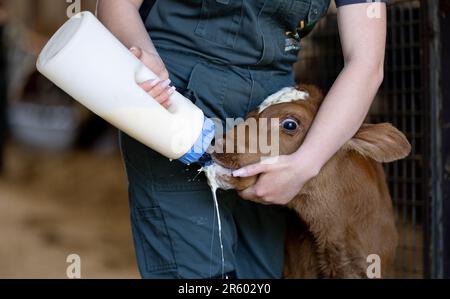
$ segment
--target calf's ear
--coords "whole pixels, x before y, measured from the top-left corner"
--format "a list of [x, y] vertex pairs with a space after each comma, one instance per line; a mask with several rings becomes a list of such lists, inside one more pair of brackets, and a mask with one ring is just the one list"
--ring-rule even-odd
[[404, 158], [410, 154], [411, 146], [404, 134], [390, 124], [386, 123], [381, 124], [363, 124], [359, 131], [357, 133], [350, 141], [345, 144], [344, 149], [347, 150], [355, 151], [362, 155], [373, 159], [378, 162], [384, 163], [391, 162]]

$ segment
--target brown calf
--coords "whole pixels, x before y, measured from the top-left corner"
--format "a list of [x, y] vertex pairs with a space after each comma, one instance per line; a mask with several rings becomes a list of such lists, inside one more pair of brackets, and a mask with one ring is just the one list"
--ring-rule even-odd
[[[343, 146], [322, 169], [318, 176], [309, 181], [295, 198], [287, 206], [296, 211], [300, 219], [291, 224], [286, 242], [285, 278], [364, 278], [368, 267], [367, 256], [375, 254], [381, 258], [382, 273], [386, 273], [386, 269], [393, 261], [397, 244], [397, 232], [395, 226], [392, 204], [381, 163], [394, 161], [406, 157], [410, 151], [410, 145], [404, 135], [390, 124], [364, 124], [353, 138]], [[310, 127], [323, 98], [322, 92], [312, 86], [302, 86], [296, 89], [306, 93], [305, 99], [288, 102], [274, 101], [259, 111], [251, 113], [247, 118], [256, 118], [279, 119], [281, 124], [292, 120], [297, 126], [291, 124], [288, 130], [282, 126], [279, 135], [280, 155], [288, 155], [294, 153], [301, 145]], [[240, 154], [236, 153], [215, 153], [213, 157], [217, 164], [227, 169], [237, 169], [260, 161], [264, 155], [257, 153], [244, 153]], [[222, 185], [227, 185], [238, 190], [243, 190], [256, 183], [258, 177], [244, 178], [236, 178], [229, 176], [229, 172], [225, 171], [216, 176]], [[244, 144], [238, 146], [249, 148], [247, 135]], [[228, 138], [237, 139], [237, 134], [227, 134]], [[238, 130], [239, 126], [247, 126], [246, 121], [232, 130]], [[244, 130], [248, 136], [251, 130]], [[226, 140], [218, 143], [226, 145]]]

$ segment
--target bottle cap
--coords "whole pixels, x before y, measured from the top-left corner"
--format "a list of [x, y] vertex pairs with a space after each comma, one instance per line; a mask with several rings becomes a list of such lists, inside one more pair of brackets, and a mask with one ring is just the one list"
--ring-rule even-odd
[[215, 125], [213, 121], [205, 117], [203, 128], [200, 136], [197, 141], [194, 145], [189, 152], [187, 152], [184, 156], [179, 159], [182, 163], [189, 165], [198, 161], [199, 161], [206, 152], [215, 136]]

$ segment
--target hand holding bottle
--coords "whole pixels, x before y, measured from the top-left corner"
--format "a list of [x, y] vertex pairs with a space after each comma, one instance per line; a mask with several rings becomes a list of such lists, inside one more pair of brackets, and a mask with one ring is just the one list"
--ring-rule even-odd
[[137, 47], [133, 47], [129, 50], [139, 59], [151, 70], [157, 74], [160, 79], [149, 81], [139, 84], [147, 93], [165, 108], [167, 109], [171, 106], [170, 97], [176, 91], [175, 87], [171, 86], [171, 82], [168, 77], [168, 73], [159, 55], [150, 53]]

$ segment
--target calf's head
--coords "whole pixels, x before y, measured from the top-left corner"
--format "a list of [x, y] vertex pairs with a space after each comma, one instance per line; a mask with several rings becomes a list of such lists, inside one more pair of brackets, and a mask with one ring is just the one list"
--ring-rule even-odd
[[[261, 149], [260, 139], [264, 137], [269, 147], [277, 146], [276, 155], [288, 155], [297, 151], [302, 144], [324, 97], [316, 87], [308, 85], [303, 85], [295, 88], [286, 88], [265, 100], [258, 110], [250, 113], [245, 121], [234, 128], [225, 135], [223, 139], [216, 142], [213, 159], [222, 171], [216, 172], [216, 179], [223, 188], [227, 189], [232, 188], [238, 190], [243, 190], [254, 184], [258, 177], [242, 178], [231, 177], [231, 171], [252, 164], [260, 162], [274, 154]], [[353, 151], [365, 157], [380, 162], [390, 162], [406, 157], [410, 151], [410, 145], [405, 136], [390, 124], [384, 123], [375, 125], [364, 124], [353, 138], [342, 147], [342, 151]], [[256, 130], [250, 129], [256, 125]], [[262, 123], [269, 124], [261, 127]], [[252, 150], [256, 145], [256, 150]]]

